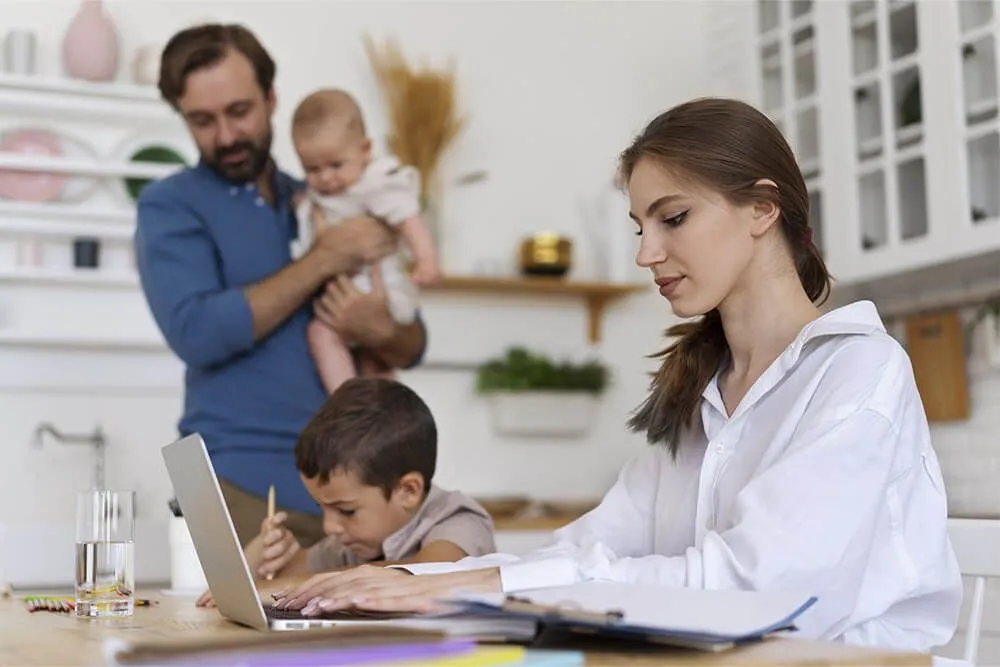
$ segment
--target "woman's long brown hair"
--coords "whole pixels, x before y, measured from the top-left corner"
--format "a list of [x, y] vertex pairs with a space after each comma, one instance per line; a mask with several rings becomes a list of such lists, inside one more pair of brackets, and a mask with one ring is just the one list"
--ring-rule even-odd
[[[831, 279], [822, 256], [809, 238], [809, 194], [793, 153], [780, 131], [768, 117], [746, 103], [731, 99], [704, 98], [678, 105], [652, 120], [620, 157], [620, 176], [626, 184], [638, 162], [648, 159], [722, 195], [729, 203], [739, 206], [763, 202], [773, 202], [780, 210], [780, 229], [791, 248], [798, 276], [809, 299], [820, 305], [829, 294]], [[662, 358], [660, 369], [653, 374], [648, 395], [627, 422], [632, 431], [645, 432], [648, 443], [666, 444], [675, 458], [684, 432], [692, 426], [704, 389], [717, 372], [728, 350], [719, 312], [714, 309], [694, 322], [685, 322], [668, 328], [665, 335], [675, 341], [653, 357]], [[777, 187], [757, 184], [762, 178], [772, 181]]]

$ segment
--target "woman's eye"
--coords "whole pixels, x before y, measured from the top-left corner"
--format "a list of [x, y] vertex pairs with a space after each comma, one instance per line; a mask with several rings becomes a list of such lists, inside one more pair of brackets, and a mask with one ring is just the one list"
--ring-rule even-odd
[[684, 211], [676, 215], [663, 220], [664, 225], [665, 224], [672, 227], [677, 227], [685, 221], [688, 211]]
[[353, 517], [355, 513], [356, 510], [350, 509], [351, 510], [345, 509], [342, 509], [338, 510], [341, 515], [347, 518]]

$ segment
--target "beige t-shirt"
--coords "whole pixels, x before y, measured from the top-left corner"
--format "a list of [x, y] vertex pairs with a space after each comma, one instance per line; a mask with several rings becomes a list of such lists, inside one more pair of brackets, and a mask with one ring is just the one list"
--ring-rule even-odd
[[[448, 541], [459, 547], [469, 556], [479, 556], [495, 552], [494, 529], [491, 517], [479, 504], [461, 492], [443, 490], [433, 484], [422, 506], [404, 526], [385, 540], [382, 544], [384, 559], [388, 561], [401, 561], [415, 556], [424, 545], [439, 541]], [[330, 535], [307, 550], [307, 567], [313, 571], [326, 571], [356, 566], [364, 563], [343, 547], [337, 537]]]

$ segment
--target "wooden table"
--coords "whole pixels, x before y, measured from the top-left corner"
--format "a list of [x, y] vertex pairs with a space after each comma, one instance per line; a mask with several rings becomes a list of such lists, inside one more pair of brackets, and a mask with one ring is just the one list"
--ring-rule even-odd
[[[27, 612], [18, 597], [0, 601], [0, 666], [45, 665], [100, 665], [107, 664], [101, 649], [106, 639], [116, 638], [131, 642], [181, 641], [230, 637], [261, 637], [260, 632], [225, 621], [216, 610], [194, 608], [191, 598], [173, 598], [147, 592], [139, 594], [159, 602], [155, 606], [137, 608], [133, 617], [117, 619], [82, 619], [66, 613]], [[770, 640], [720, 654], [710, 654], [693, 651], [635, 646], [624, 652], [621, 645], [571, 643], [551, 648], [586, 650], [588, 667], [659, 666], [663, 667], [722, 665], [733, 667], [801, 667], [805, 666], [924, 667], [932, 664], [929, 655], [901, 653], [846, 646], [841, 644], [783, 638]]]

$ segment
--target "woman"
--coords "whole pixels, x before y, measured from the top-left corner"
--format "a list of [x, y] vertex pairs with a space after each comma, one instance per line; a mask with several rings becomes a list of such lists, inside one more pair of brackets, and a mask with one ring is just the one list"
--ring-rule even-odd
[[451, 590], [510, 591], [597, 579], [681, 587], [796, 591], [819, 598], [798, 624], [804, 635], [924, 651], [951, 639], [963, 594], [960, 576], [946, 531], [946, 496], [907, 354], [885, 331], [873, 304], [860, 301], [824, 314], [817, 307], [829, 293], [830, 278], [808, 228], [808, 193], [792, 152], [771, 120], [748, 105], [732, 100], [700, 99], [675, 107], [653, 120], [621, 156], [620, 168], [640, 242], [637, 258], [680, 318], [702, 317], [669, 330], [676, 342], [664, 351], [647, 398], [630, 420], [631, 429], [644, 432], [652, 446], [627, 464], [599, 507], [556, 533], [554, 545], [520, 558], [497, 555], [438, 565], [406, 566], [417, 577], [392, 569], [365, 568], [320, 576], [283, 598], [283, 606], [314, 613], [354, 606], [377, 610], [420, 610]]

